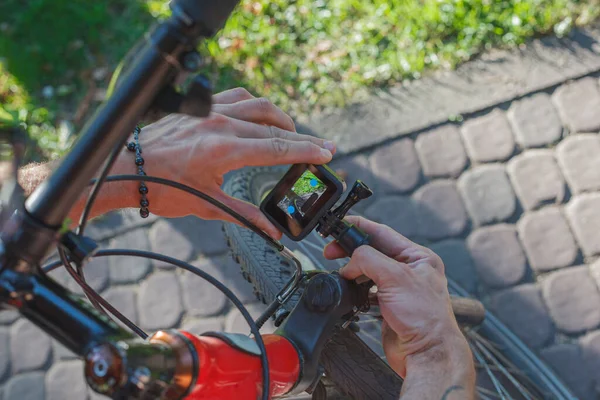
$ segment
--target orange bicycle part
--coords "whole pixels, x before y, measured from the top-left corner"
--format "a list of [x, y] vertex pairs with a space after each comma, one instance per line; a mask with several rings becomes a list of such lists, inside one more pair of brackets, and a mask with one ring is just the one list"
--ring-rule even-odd
[[[187, 332], [180, 332], [191, 341], [197, 353], [198, 363], [198, 374], [196, 382], [186, 400], [255, 400], [263, 394], [261, 361], [259, 357], [235, 347], [218, 337], [200, 336], [194, 335]], [[283, 395], [290, 392], [299, 380], [300, 376], [300, 358], [298, 352], [289, 340], [281, 336], [273, 334], [262, 335], [265, 346], [269, 363], [270, 385], [270, 398]]]

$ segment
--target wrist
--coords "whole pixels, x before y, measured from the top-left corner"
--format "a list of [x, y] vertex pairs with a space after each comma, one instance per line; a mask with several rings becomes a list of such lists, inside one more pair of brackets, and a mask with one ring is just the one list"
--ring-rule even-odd
[[438, 343], [423, 351], [406, 356], [407, 369], [411, 368], [414, 370], [425, 369], [435, 367], [443, 367], [454, 362], [467, 358], [471, 360], [471, 354], [468, 343], [461, 332], [457, 330], [456, 332], [452, 332], [446, 333], [442, 339]]
[[475, 388], [475, 370], [472, 355], [468, 343], [460, 331], [449, 333], [437, 344], [422, 352], [410, 355], [406, 359], [406, 376], [402, 393], [409, 398], [441, 398], [446, 400], [463, 399], [473, 399]]
[[[139, 198], [136, 182], [126, 181], [120, 181], [116, 182], [105, 182], [100, 190], [92, 208], [89, 218], [93, 218], [116, 209], [130, 208], [138, 206]], [[125, 150], [117, 158], [110, 171], [109, 176], [116, 175], [135, 174], [136, 170], [135, 162]], [[76, 204], [71, 211], [69, 216], [72, 221], [78, 221], [86, 202], [92, 187], [91, 185], [81, 196]]]

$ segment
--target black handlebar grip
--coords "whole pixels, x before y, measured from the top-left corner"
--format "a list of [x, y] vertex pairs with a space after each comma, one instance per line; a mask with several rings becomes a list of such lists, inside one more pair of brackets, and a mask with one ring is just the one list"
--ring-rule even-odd
[[213, 36], [218, 30], [222, 28], [232, 12], [239, 2], [239, 0], [174, 0], [171, 7], [173, 10], [180, 9], [197, 24], [202, 26], [205, 37]]

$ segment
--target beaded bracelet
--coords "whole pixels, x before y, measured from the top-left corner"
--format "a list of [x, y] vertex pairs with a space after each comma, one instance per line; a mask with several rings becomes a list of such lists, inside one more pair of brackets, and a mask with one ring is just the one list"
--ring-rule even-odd
[[[143, 169], [144, 161], [143, 157], [141, 156], [142, 152], [141, 146], [139, 142], [139, 136], [141, 129], [137, 125], [133, 133], [134, 141], [130, 142], [126, 145], [127, 149], [131, 152], [135, 152], [135, 163], [137, 167], [138, 171], [138, 175], [147, 176]], [[140, 206], [140, 216], [143, 218], [148, 218], [149, 214], [149, 202], [147, 198], [148, 188], [144, 182], [140, 182], [139, 191], [141, 195]]]

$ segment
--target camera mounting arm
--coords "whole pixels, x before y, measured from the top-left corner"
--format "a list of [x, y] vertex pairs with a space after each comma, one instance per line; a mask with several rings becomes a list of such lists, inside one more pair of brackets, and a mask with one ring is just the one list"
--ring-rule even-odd
[[361, 181], [357, 180], [346, 198], [341, 205], [332, 211], [328, 211], [321, 219], [317, 228], [317, 232], [324, 238], [331, 236], [336, 239], [338, 243], [349, 256], [360, 246], [369, 244], [369, 235], [354, 225], [344, 220], [344, 218], [351, 208], [361, 201], [370, 197], [373, 193], [369, 187]]

